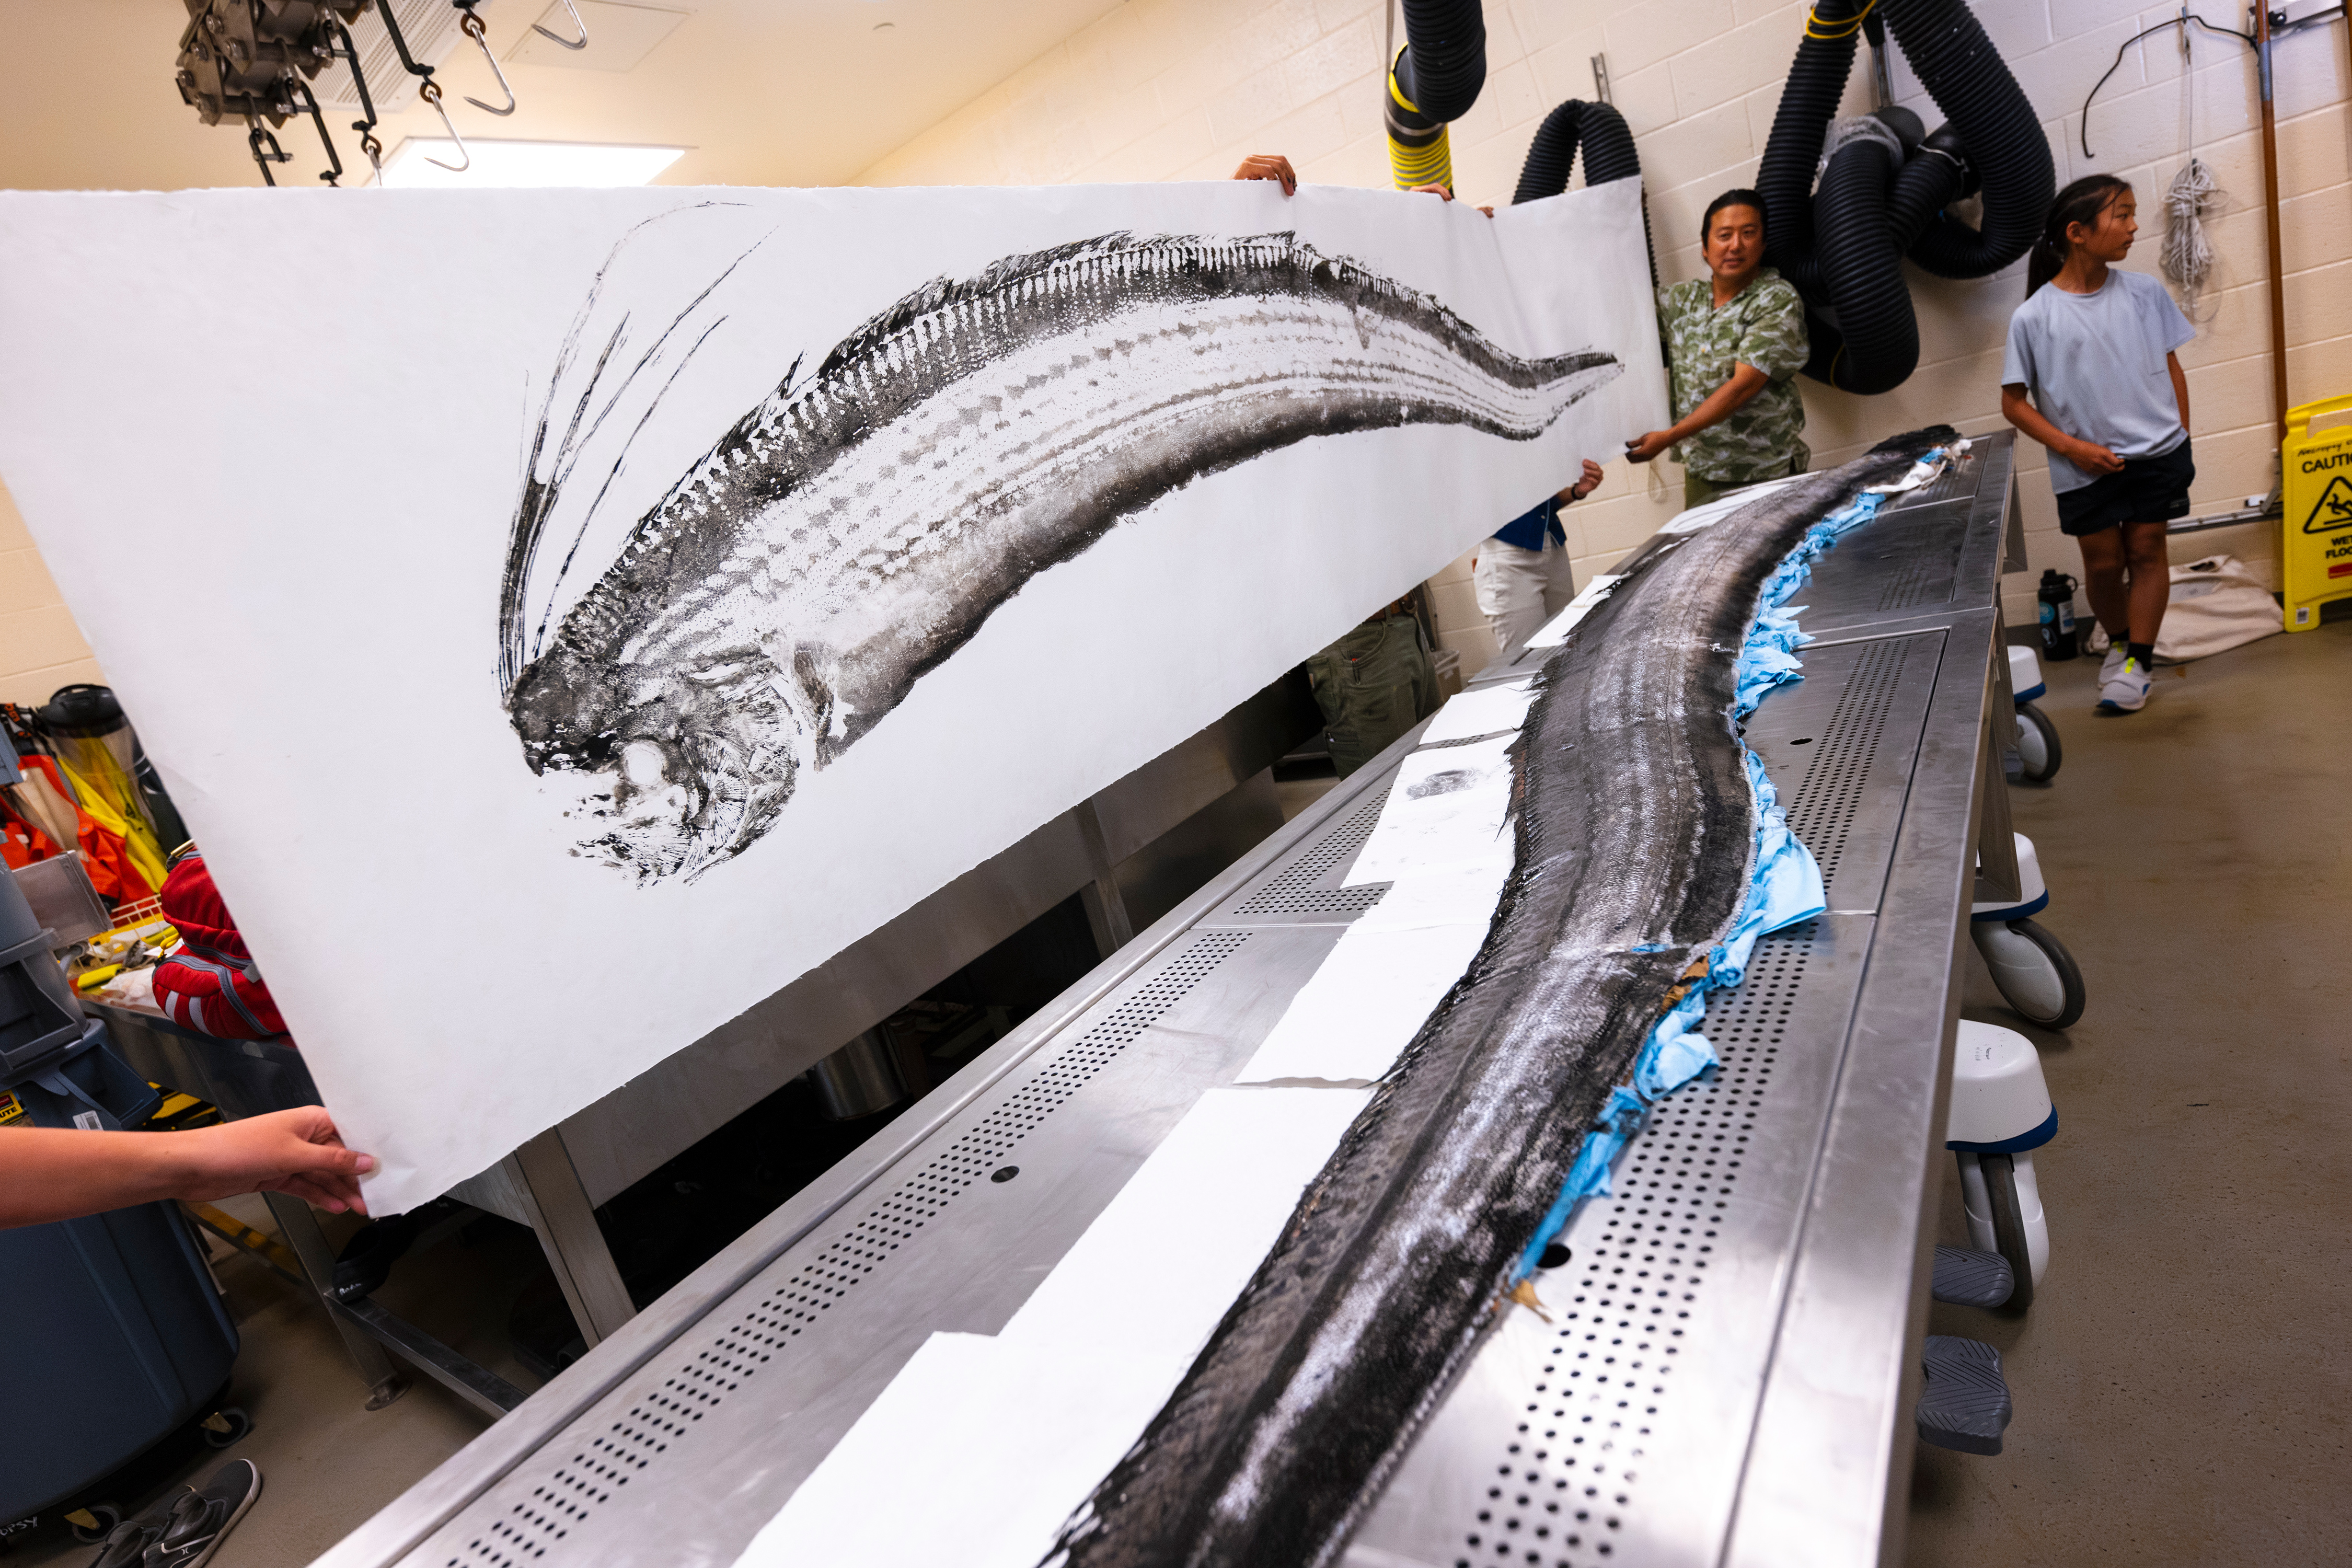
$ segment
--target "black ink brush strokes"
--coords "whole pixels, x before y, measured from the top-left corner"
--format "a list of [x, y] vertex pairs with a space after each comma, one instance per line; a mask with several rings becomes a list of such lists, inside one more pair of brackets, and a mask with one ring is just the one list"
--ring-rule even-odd
[[1623, 580], [1546, 666], [1515, 754], [1517, 862], [1481, 952], [1392, 1069], [1299, 1203], [1285, 1232], [1158, 1416], [1066, 1528], [1046, 1563], [1057, 1568], [1305, 1568], [1335, 1561], [1360, 1515], [1492, 1321], [1517, 1260], [1551, 1203], [1611, 1088], [1623, 1079], [1672, 987], [1737, 918], [1752, 872], [1754, 802], [1732, 724], [1735, 667], [1766, 578], [1813, 523], [1865, 486], [1894, 479], [1954, 432], [1939, 428], [1896, 438], [1862, 459], [1791, 485], [1696, 533], [1662, 537], [1623, 566]]
[[[1172, 489], [1309, 437], [1429, 423], [1460, 425], [1510, 440], [1529, 439], [1622, 369], [1612, 355], [1586, 353], [1528, 361], [1505, 352], [1434, 299], [1280, 233], [1230, 240], [1116, 234], [997, 262], [971, 279], [934, 281], [845, 338], [804, 382], [788, 375], [637, 522], [611, 566], [545, 636], [525, 602], [559, 483], [541, 475], [541, 454], [572, 441], [592, 402], [543, 409], [509, 549], [501, 612], [501, 675], [507, 708], [534, 772], [572, 775], [588, 827], [581, 849], [649, 881], [705, 869], [755, 843], [791, 797], [797, 772], [837, 758], [1037, 573], [1071, 558]], [[698, 327], [684, 314], [670, 321], [658, 350], [682, 363]], [[594, 381], [646, 374], [653, 353], [631, 363], [591, 364]], [[566, 355], [613, 352], [574, 332]]]

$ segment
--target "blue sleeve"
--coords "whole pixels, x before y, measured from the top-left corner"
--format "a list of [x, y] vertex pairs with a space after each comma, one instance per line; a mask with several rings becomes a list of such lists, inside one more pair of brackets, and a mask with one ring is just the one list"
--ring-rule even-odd
[[2031, 389], [2036, 384], [2033, 370], [2032, 324], [2027, 306], [2021, 306], [2012, 315], [2008, 331], [2001, 378], [2001, 385], [2022, 384]]

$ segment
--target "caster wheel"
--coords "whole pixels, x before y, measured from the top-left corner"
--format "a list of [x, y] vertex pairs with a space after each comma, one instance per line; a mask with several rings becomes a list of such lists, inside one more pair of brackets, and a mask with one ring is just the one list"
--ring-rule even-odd
[[[1973, 1255], [1997, 1254], [2009, 1277], [2009, 1294], [1996, 1303], [1968, 1300], [1961, 1304], [1991, 1306], [2003, 1311], [2022, 1312], [2031, 1306], [2036, 1292], [2036, 1275], [2046, 1268], [2050, 1257], [2050, 1236], [2031, 1152], [2000, 1154], [1956, 1152]], [[1937, 1300], [1955, 1300], [1955, 1293], [1938, 1292]]]
[[[99, 1546], [122, 1521], [123, 1517], [118, 1506], [109, 1502], [87, 1503], [67, 1516], [71, 1535], [77, 1542], [86, 1546]], [[79, 1521], [86, 1517], [94, 1522], [87, 1526]]]
[[2030, 919], [2003, 922], [1979, 922], [1971, 931], [2002, 995], [2020, 1015], [2035, 1025], [2053, 1029], [2065, 1029], [2080, 1019], [2087, 1002], [2082, 974], [2069, 952], [2056, 938]]
[[240, 1407], [230, 1406], [222, 1408], [205, 1418], [200, 1426], [203, 1439], [206, 1446], [215, 1449], [224, 1449], [237, 1442], [250, 1432], [252, 1425], [249, 1415]]
[[2034, 703], [2026, 702], [2017, 706], [2017, 748], [2022, 763], [2023, 780], [2036, 784], [2047, 784], [2058, 772], [2063, 761], [2063, 746], [2055, 725]]
[[2030, 1308], [2035, 1292], [2028, 1230], [2017, 1183], [2013, 1157], [2006, 1154], [1987, 1154], [1980, 1161], [1993, 1222], [1995, 1248], [2011, 1266], [2015, 1277], [2011, 1293], [2003, 1307], [2010, 1311], [2021, 1312]]

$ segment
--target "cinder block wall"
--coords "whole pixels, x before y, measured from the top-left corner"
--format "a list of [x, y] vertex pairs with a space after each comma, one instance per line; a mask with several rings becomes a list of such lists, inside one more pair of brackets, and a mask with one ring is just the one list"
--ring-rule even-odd
[[[1131, 0], [862, 173], [858, 184], [1038, 184], [1223, 178], [1245, 153], [1284, 152], [1309, 182], [1388, 185], [1379, 110], [1384, 13], [1378, 0]], [[2208, 229], [2220, 258], [2188, 350], [2200, 511], [2221, 510], [2273, 484], [2266, 271], [2254, 65], [2243, 47], [2200, 34], [2188, 69], [2169, 33], [2133, 47], [2093, 108], [2089, 158], [2080, 145], [2082, 100], [2128, 36], [2177, 12], [2116, 0], [1976, 0], [1975, 9], [2043, 118], [2062, 182], [2106, 170], [2135, 181], [2145, 217], [2131, 267], [2156, 273], [2163, 190], [2182, 160], [2191, 109], [2197, 148], [2232, 200]], [[1778, 0], [1487, 0], [1488, 81], [1477, 106], [1452, 132], [1458, 192], [1473, 203], [1507, 201], [1536, 124], [1561, 99], [1594, 97], [1591, 56], [1605, 53], [1615, 100], [1637, 134], [1665, 279], [1702, 276], [1696, 231], [1704, 205], [1725, 187], [1751, 184], [1807, 8]], [[2279, 46], [2277, 87], [2292, 399], [2352, 392], [2352, 132], [2341, 26], [2309, 30]], [[1816, 460], [1837, 462], [1895, 430], [1942, 418], [1971, 433], [2000, 428], [1998, 377], [2007, 319], [2022, 294], [2022, 262], [1999, 278], [1956, 285], [1908, 269], [1924, 342], [1920, 370], [1896, 393], [1864, 400], [1803, 383]], [[1580, 582], [1612, 563], [1678, 508], [1680, 470], [1610, 461], [1602, 489], [1563, 515]], [[2080, 572], [2075, 549], [2059, 534], [2042, 448], [2024, 443], [2022, 484], [2032, 575], [2010, 579], [2011, 623], [2032, 616], [2032, 583], [2044, 565]], [[1433, 581], [1444, 639], [1475, 669], [1493, 650], [1470, 595], [1466, 557]], [[2224, 550], [2275, 570], [2270, 531], [2250, 527], [2182, 536], [2177, 559]], [[1897, 53], [1893, 78], [1897, 100], [1941, 121]], [[1864, 53], [1848, 91], [1849, 112], [1867, 107]], [[2242, 26], [2242, 13], [2214, 11], [2218, 25]]]
[[[28, 705], [42, 703], [60, 686], [79, 682], [103, 682], [103, 678], [6, 490], [0, 488], [0, 700]], [[126, 570], [139, 570], [136, 563], [126, 563]]]

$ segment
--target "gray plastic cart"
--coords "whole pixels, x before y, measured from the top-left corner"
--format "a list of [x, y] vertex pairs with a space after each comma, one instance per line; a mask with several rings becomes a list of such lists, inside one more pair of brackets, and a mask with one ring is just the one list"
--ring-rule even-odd
[[[18, 1519], [75, 1497], [183, 1426], [218, 1407], [236, 1356], [239, 1339], [176, 1205], [158, 1202], [78, 1219], [0, 1231], [0, 1383], [12, 1410], [38, 1417], [0, 1423], [0, 1521]], [[1, 1139], [25, 1125], [110, 1131], [142, 1123], [158, 1103], [155, 1090], [109, 1049], [104, 1024], [84, 1018], [51, 952], [52, 932], [39, 925], [12, 879], [0, 876], [0, 1079]]]

